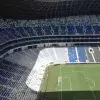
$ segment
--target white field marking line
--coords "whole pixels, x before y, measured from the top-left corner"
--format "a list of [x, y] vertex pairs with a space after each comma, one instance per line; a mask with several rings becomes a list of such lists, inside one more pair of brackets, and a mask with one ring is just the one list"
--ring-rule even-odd
[[70, 85], [70, 90], [72, 90], [72, 85], [70, 77], [67, 79], [69, 79]]
[[[87, 82], [92, 93], [95, 100], [96, 100], [96, 97], [93, 91], [91, 86], [88, 81]], [[84, 71], [84, 76], [87, 81], [87, 78], [85, 73]]]
[[[62, 77], [62, 79], [67, 79], [68, 77], [70, 85], [70, 90], [72, 90], [72, 85], [70, 77], [69, 76], [67, 77]], [[65, 72], [65, 74], [68, 74], [68, 72]], [[66, 89], [62, 89], [65, 90], [66, 90]], [[68, 90], [69, 89], [67, 89], [67, 90]]]
[[[61, 83], [61, 100], [62, 100], [62, 81]], [[60, 75], [62, 79], [62, 77], [61, 66], [60, 67]]]
[[94, 61], [95, 62], [96, 62], [95, 58], [92, 52], [91, 54]]
[[[96, 97], [92, 89], [94, 87], [95, 87], [95, 82], [94, 80], [87, 77], [84, 71], [84, 77], [85, 75], [86, 79], [89, 79], [93, 81], [94, 85], [94, 86], [92, 86], [91, 88], [91, 86], [88, 81], [87, 81], [89, 85], [91, 91], [93, 95], [95, 100], [96, 100]], [[86, 67], [85, 66], [85, 68], [86, 68]]]
[[[68, 79], [69, 81], [69, 76], [68, 77], [64, 77], [61, 79]], [[63, 91], [70, 90], [68, 89], [63, 89]], [[56, 89], [57, 91], [57, 86]], [[62, 80], [62, 82], [63, 82], [63, 81]], [[70, 81], [69, 82], [70, 84]], [[71, 91], [71, 88], [70, 89]]]
[[78, 63], [79, 61], [79, 57], [77, 47], [75, 47], [76, 55]]
[[93, 87], [91, 88], [95, 87], [95, 81], [94, 80], [87, 77], [86, 72], [82, 71], [71, 71], [74, 72], [79, 72], [84, 74], [86, 80], [91, 80], [92, 81], [94, 85], [90, 87]]
[[71, 71], [73, 72], [77, 72], [84, 73], [84, 71]]
[[61, 78], [63, 79], [68, 79], [69, 77], [70, 76], [66, 77]]
[[86, 50], [86, 46], [84, 49], [85, 49], [85, 53], [88, 61], [89, 61], [89, 58]]
[[[70, 90], [72, 90], [71, 81], [69, 75], [68, 77], [64, 77], [61, 79], [68, 79], [70, 84]], [[69, 90], [67, 89], [62, 89], [65, 90]]]
[[90, 80], [93, 82], [93, 86], [90, 87], [93, 88], [95, 87], [95, 81], [93, 79], [87, 78], [85, 79]]
[[[68, 79], [70, 84], [70, 90], [72, 90], [72, 85], [70, 77], [68, 76], [69, 77], [64, 77], [61, 79]], [[67, 89], [62, 89], [65, 90], [69, 90]]]
[[[96, 97], [92, 89], [94, 86], [91, 87], [91, 86], [88, 81], [87, 82], [92, 93], [95, 100], [96, 100]], [[86, 80], [89, 79], [84, 71], [71, 71], [74, 72], [79, 72], [83, 73]], [[95, 82], [94, 79], [93, 81]], [[90, 78], [90, 80], [91, 80], [91, 79]]]

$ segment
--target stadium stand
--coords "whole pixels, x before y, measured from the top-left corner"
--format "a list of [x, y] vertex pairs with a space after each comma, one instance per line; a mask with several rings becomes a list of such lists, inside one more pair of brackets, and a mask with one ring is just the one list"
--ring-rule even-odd
[[77, 58], [76, 54], [75, 47], [68, 47], [68, 52], [69, 62], [77, 62], [78, 59]]
[[33, 92], [35, 91], [33, 91], [27, 87], [25, 83], [27, 76], [30, 72], [30, 68], [29, 70], [28, 68], [24, 66], [20, 66], [20, 65], [9, 62], [5, 60], [0, 59], [0, 100], [21, 100], [19, 99], [24, 100], [29, 100], [27, 99], [33, 100], [34, 97], [34, 99], [36, 98], [36, 94]]
[[77, 48], [79, 59], [80, 62], [86, 62], [87, 61], [87, 57], [85, 52], [85, 48], [83, 47], [77, 47]]
[[[100, 27], [99, 23], [100, 19], [99, 21], [99, 16], [92, 15], [90, 16], [82, 16], [78, 17], [80, 16], [73, 17], [63, 18], [63, 20], [61, 19], [57, 20], [59, 19], [46, 20], [40, 21], [42, 20], [38, 21], [34, 21], [33, 23], [33, 21], [29, 23], [27, 20], [21, 21], [19, 19], [18, 24], [16, 21], [12, 20], [9, 19], [5, 21], [2, 18], [0, 21], [0, 34], [1, 32], [0, 36], [3, 38], [0, 41], [1, 44], [6, 42], [9, 41], [17, 39], [26, 38], [41, 36], [56, 36], [54, 35], [59, 36], [64, 35], [68, 36], [79, 35], [77, 36], [81, 35], [85, 35], [84, 40], [87, 34], [87, 36], [88, 36], [88, 34], [94, 35], [94, 34], [98, 35], [100, 32], [99, 32]], [[92, 39], [93, 37], [95, 42], [95, 39], [93, 35], [92, 37]], [[77, 38], [75, 37], [70, 37], [73, 38]], [[57, 24], [58, 22], [59, 24], [59, 25]], [[89, 37], [87, 38], [91, 38], [91, 37]], [[87, 40], [90, 41], [89, 39]]]
[[[22, 20], [17, 21], [8, 19], [5, 22], [2, 18], [0, 21], [0, 55], [1, 59], [0, 68], [0, 90], [1, 88], [0, 95], [0, 99], [7, 100], [35, 100], [37, 97], [37, 92], [39, 92], [40, 87], [46, 67], [50, 64], [72, 63], [81, 63], [92, 62], [90, 63], [100, 62], [99, 52], [100, 52], [99, 47], [100, 46], [96, 47], [89, 46], [93, 42], [100, 42], [100, 34], [99, 36], [100, 30], [100, 26], [99, 24], [100, 20], [100, 16], [97, 16], [94, 15], [90, 16], [80, 16], [64, 18], [61, 19], [57, 18], [51, 20], [49, 19], [45, 20], [33, 21]], [[80, 46], [75, 45], [77, 46], [70, 45], [70, 43], [88, 43], [89, 41], [89, 45]], [[57, 47], [57, 43], [61, 42], [59, 43], [64, 42], [64, 47]], [[93, 49], [94, 53], [89, 53], [89, 48]], [[68, 42], [68, 47], [66, 47], [66, 46]], [[52, 46], [50, 44], [54, 43]]]

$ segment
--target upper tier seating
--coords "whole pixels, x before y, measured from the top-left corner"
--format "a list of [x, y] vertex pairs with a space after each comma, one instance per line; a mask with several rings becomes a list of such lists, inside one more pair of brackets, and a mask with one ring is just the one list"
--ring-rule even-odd
[[19, 20], [17, 21], [8, 19], [4, 21], [2, 18], [0, 21], [0, 44], [4, 43], [10, 40], [21, 38], [30, 37], [42, 36], [46, 36], [51, 35], [49, 36], [58, 35], [56, 36], [63, 35], [88, 35], [99, 34], [100, 32], [100, 16], [90, 15], [92, 16], [79, 16], [73, 17], [61, 18], [57, 18], [50, 20], [52, 19], [40, 20], [31, 21], [33, 20], [28, 21], [26, 20], [21, 20], [23, 21]]

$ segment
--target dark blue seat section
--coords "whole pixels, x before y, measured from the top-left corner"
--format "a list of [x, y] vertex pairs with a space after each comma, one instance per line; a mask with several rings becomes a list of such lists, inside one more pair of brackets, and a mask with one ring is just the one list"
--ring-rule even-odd
[[68, 52], [69, 62], [74, 63], [72, 62], [77, 62], [77, 58], [76, 54], [75, 47], [68, 47]]
[[35, 27], [34, 28], [34, 29], [37, 35], [39, 36], [43, 36], [45, 34], [41, 31], [41, 27], [39, 26]]
[[15, 27], [16, 33], [20, 35], [22, 37], [28, 37], [28, 35], [26, 31], [25, 31], [23, 27]]
[[6, 98], [5, 98], [0, 96], [0, 100], [10, 100]]
[[92, 26], [90, 25], [86, 25], [85, 27], [84, 25], [85, 33], [86, 34], [93, 34]]
[[80, 62], [86, 62], [87, 58], [85, 51], [85, 48], [83, 47], [77, 47], [77, 48], [79, 59]]
[[59, 26], [56, 26], [52, 25], [52, 26], [54, 33], [52, 34], [57, 35], [59, 35], [58, 28], [59, 30]]
[[[12, 89], [11, 88], [7, 88], [2, 86], [0, 86], [0, 96], [6, 97], [10, 97], [9, 96], [12, 91]], [[1, 98], [0, 100], [2, 100]], [[4, 100], [6, 100], [5, 98]]]
[[79, 32], [80, 36], [82, 34], [83, 36], [84, 32], [83, 26], [75, 26], [77, 31], [78, 34]]
[[13, 35], [13, 34], [8, 32], [7, 28], [0, 28], [0, 33], [2, 33], [2, 35], [8, 37], [8, 39], [15, 39]]
[[8, 79], [12, 79], [18, 81], [20, 81], [18, 80], [22, 77], [21, 76], [20, 74], [15, 74], [10, 72], [6, 70], [7, 71], [1, 70], [0, 71], [0, 76], [3, 77], [7, 78]]
[[19, 86], [23, 87], [21, 86], [23, 86], [23, 83], [24, 85], [27, 78], [27, 75], [29, 75], [30, 69], [29, 69], [26, 67], [15, 64], [11, 62], [9, 62], [3, 59], [0, 59], [0, 100], [9, 100], [9, 98], [14, 91], [13, 91], [15, 87], [17, 92], [18, 90], [19, 92]]
[[12, 67], [8, 65], [9, 66], [5, 65], [1, 65], [0, 68], [0, 69], [5, 70], [7, 70], [13, 73], [22, 74], [25, 72], [25, 71], [17, 69], [13, 66], [14, 67]]
[[[24, 74], [27, 69], [26, 68], [26, 67], [14, 64], [5, 60], [3, 60], [0, 64], [0, 70], [8, 71], [12, 73], [21, 74], [21, 75]], [[22, 67], [22, 68], [21, 69], [21, 67]]]
[[4, 28], [0, 28], [0, 38], [1, 36], [0, 41], [2, 40], [4, 41], [8, 40], [7, 41], [11, 39], [12, 37], [12, 39], [15, 38], [11, 36], [10, 38], [7, 32]]
[[95, 34], [100, 34], [100, 26], [95, 25], [94, 27], [93, 25], [93, 28], [95, 32]]
[[66, 35], [67, 34], [67, 30], [65, 25], [61, 25], [61, 31], [62, 29], [61, 35]]
[[12, 38], [17, 39], [15, 38], [20, 38], [22, 37], [18, 34], [17, 33], [15, 29], [11, 28], [5, 28], [8, 33], [8, 34], [10, 37], [13, 36]]
[[52, 35], [51, 30], [51, 26], [43, 26], [44, 32], [45, 30], [45, 35]]
[[21, 66], [13, 63], [11, 62], [9, 62], [5, 60], [4, 61], [3, 59], [2, 64], [7, 65], [11, 66], [9, 67], [14, 67], [16, 70], [16, 68], [20, 70], [24, 70], [24, 72], [27, 68], [25, 66]]
[[75, 35], [75, 27], [72, 25], [68, 25], [68, 27], [67, 25], [68, 35]]
[[29, 36], [36, 36], [36, 35], [33, 30], [32, 27], [23, 27], [27, 34], [29, 34]]
[[13, 88], [17, 85], [19, 84], [15, 81], [9, 80], [5, 78], [1, 77], [0, 78], [0, 85], [6, 86], [12, 88]]
[[2, 34], [0, 34], [0, 44], [4, 43], [9, 41], [9, 39]]

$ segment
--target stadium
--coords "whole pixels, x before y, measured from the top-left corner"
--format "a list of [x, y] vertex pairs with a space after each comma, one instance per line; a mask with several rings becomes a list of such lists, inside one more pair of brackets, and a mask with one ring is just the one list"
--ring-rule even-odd
[[98, 0], [21, 0], [23, 1], [17, 0], [10, 0], [6, 1], [0, 1], [0, 100], [100, 100], [100, 1]]

